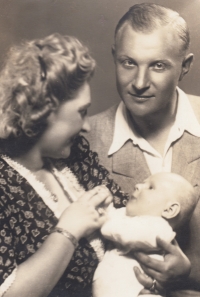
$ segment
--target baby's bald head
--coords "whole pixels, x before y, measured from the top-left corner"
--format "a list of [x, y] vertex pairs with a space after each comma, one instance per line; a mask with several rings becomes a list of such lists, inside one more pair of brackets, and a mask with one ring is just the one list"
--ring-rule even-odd
[[194, 189], [192, 185], [185, 179], [181, 176], [173, 173], [168, 173], [163, 172], [152, 175], [148, 178], [142, 183], [136, 185], [135, 190], [132, 196], [128, 202], [126, 208], [126, 212], [128, 216], [134, 216], [147, 215], [160, 216], [166, 219], [174, 229], [178, 229], [182, 225], [188, 220], [189, 220], [196, 205], [197, 201], [197, 197]]
[[[177, 229], [181, 227], [185, 222], [189, 220], [194, 210], [197, 203], [197, 196], [194, 188], [186, 179], [181, 176], [177, 174], [172, 173], [168, 173], [168, 177], [170, 181], [173, 192], [174, 190], [174, 195], [172, 195], [171, 199], [172, 203], [176, 201], [180, 204], [180, 210], [176, 217], [175, 217], [171, 219], [171, 223], [175, 229]], [[170, 218], [169, 221], [170, 223]]]

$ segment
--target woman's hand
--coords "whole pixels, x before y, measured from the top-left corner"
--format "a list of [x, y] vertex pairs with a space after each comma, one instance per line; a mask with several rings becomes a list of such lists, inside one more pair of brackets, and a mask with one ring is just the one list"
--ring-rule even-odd
[[[156, 289], [160, 292], [164, 291], [165, 288], [169, 287], [178, 282], [182, 280], [189, 275], [191, 269], [191, 265], [189, 260], [181, 250], [176, 241], [174, 239], [173, 243], [168, 243], [161, 239], [157, 237], [157, 246], [161, 248], [164, 252], [164, 261], [160, 261], [152, 258], [145, 254], [140, 252], [135, 254], [136, 259], [140, 264], [145, 274], [139, 271], [139, 269], [134, 269], [136, 276], [138, 280], [146, 289], [150, 289], [155, 278], [156, 282]], [[148, 277], [146, 278], [145, 273]]]
[[[33, 296], [37, 297], [42, 296], [47, 296], [63, 274], [70, 261], [74, 251], [74, 246], [66, 237], [55, 232], [52, 232], [46, 239], [39, 249], [25, 261], [18, 266], [17, 271], [16, 278], [13, 284], [5, 294], [5, 297], [9, 297], [22, 296], [22, 297]], [[77, 201], [73, 203], [67, 208], [63, 212], [57, 225], [57, 226], [67, 230], [79, 240], [83, 236], [89, 235], [93, 231], [101, 226], [105, 219], [105, 215], [103, 210], [98, 212], [98, 207], [103, 208], [108, 206], [112, 200], [112, 196], [107, 188], [102, 186], [87, 192]]]
[[75, 202], [65, 209], [60, 218], [59, 222], [57, 226], [65, 229], [75, 236], [78, 240], [82, 237], [86, 236], [90, 234], [95, 230], [101, 227], [105, 220], [105, 214], [104, 210], [112, 201], [113, 197], [109, 190], [104, 186], [99, 186], [87, 192]]

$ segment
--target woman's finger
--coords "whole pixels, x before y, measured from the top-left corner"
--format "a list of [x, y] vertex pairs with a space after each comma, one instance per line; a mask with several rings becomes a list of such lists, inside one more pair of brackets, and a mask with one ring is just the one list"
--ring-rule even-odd
[[83, 200], [84, 201], [88, 201], [93, 197], [99, 193], [99, 187], [96, 187], [90, 190], [85, 192], [79, 199], [79, 201]]
[[112, 194], [110, 192], [107, 188], [102, 188], [100, 189], [99, 189], [97, 193], [95, 194], [97, 195], [95, 195], [90, 198], [90, 202], [92, 203], [94, 207], [100, 206], [100, 203], [102, 207], [105, 207], [106, 206], [105, 203], [109, 202], [110, 205], [110, 201], [111, 202], [113, 198], [112, 199]]
[[[105, 191], [105, 186], [97, 186], [90, 190], [85, 192], [79, 199], [79, 201], [84, 200], [82, 201], [87, 201], [91, 200], [94, 196], [99, 195], [99, 193], [101, 193]], [[108, 191], [109, 193], [109, 190]]]
[[110, 194], [105, 200], [104, 199], [103, 206], [106, 208], [110, 205], [113, 200], [113, 197], [111, 193]]

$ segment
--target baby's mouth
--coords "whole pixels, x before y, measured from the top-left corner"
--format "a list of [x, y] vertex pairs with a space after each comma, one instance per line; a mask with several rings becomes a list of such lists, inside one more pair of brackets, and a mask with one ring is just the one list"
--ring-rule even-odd
[[131, 195], [129, 199], [132, 200], [136, 200], [137, 198], [133, 195]]

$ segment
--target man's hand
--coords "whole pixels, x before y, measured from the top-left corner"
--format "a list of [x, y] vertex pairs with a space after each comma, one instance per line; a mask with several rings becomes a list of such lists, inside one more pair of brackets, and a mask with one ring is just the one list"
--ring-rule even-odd
[[173, 284], [182, 280], [189, 275], [191, 269], [191, 265], [189, 260], [184, 254], [181, 250], [176, 241], [174, 239], [173, 243], [168, 243], [161, 239], [157, 237], [157, 246], [163, 250], [164, 254], [164, 261], [160, 261], [156, 259], [152, 258], [148, 255], [140, 252], [134, 253], [135, 257], [140, 264], [145, 274], [152, 278], [150, 284], [150, 278], [148, 278], [142, 273], [136, 269], [135, 273], [138, 280], [146, 289], [150, 288], [154, 278], [156, 281], [156, 289], [161, 292], [166, 288], [170, 288]]
[[134, 271], [135, 275], [138, 280], [144, 287], [145, 288], [141, 290], [139, 296], [142, 295], [148, 295], [153, 294], [151, 293], [157, 294], [162, 292], [164, 296], [165, 291], [164, 289], [160, 287], [158, 291], [157, 288], [152, 292], [150, 289], [152, 288], [153, 280], [152, 278], [148, 276], [144, 273], [142, 273], [140, 269], [138, 267], [134, 267]]

